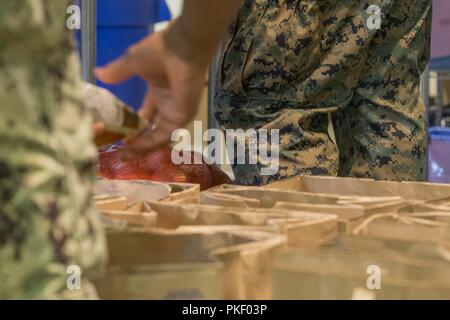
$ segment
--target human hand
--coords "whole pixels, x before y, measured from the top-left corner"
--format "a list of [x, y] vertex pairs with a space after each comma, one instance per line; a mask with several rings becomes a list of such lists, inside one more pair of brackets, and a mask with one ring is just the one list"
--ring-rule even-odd
[[197, 111], [201, 93], [205, 83], [205, 76], [209, 62], [209, 57], [202, 58], [188, 59], [168, 45], [166, 31], [154, 34], [129, 48], [126, 54], [104, 67], [95, 69], [95, 75], [100, 81], [110, 84], [120, 83], [134, 76], [139, 76], [147, 81], [150, 89], [145, 98], [139, 114], [148, 120], [151, 127], [137, 135], [125, 140], [124, 158], [131, 159], [144, 156], [150, 152], [159, 148], [169, 143], [173, 131], [184, 126], [193, 118]]

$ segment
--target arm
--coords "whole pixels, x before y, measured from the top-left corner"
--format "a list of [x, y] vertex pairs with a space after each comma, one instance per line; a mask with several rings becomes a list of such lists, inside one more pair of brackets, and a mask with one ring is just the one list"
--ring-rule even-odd
[[140, 114], [148, 119], [154, 128], [125, 141], [127, 146], [125, 154], [126, 159], [142, 156], [155, 149], [169, 143], [172, 132], [177, 129], [186, 125], [196, 113], [200, 97], [204, 84], [205, 75], [210, 62], [220, 42], [221, 37], [234, 17], [242, 0], [186, 0], [182, 15], [170, 25], [168, 29], [162, 32], [156, 33], [129, 48], [128, 53], [105, 67], [96, 69], [95, 73], [98, 79], [106, 83], [118, 83], [136, 75], [142, 77], [148, 82], [150, 89], [141, 108]]
[[182, 15], [172, 25], [167, 34], [167, 43], [174, 51], [179, 53], [181, 57], [189, 61], [198, 61], [204, 59], [209, 63], [217, 48], [223, 34], [235, 16], [241, 1], [242, 0], [186, 0]]

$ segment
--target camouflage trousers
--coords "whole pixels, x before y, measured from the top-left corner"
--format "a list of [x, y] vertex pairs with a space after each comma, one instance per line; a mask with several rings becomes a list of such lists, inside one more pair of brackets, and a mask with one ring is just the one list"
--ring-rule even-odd
[[[0, 299], [64, 299], [95, 298], [97, 294], [88, 280], [99, 272], [105, 259], [105, 242], [99, 219], [93, 205], [91, 191], [95, 177], [96, 150], [91, 141], [91, 120], [84, 110], [80, 97], [81, 91], [80, 72], [77, 55], [71, 42], [71, 35], [65, 26], [66, 8], [70, 1], [25, 1], [6, 0], [0, 2], [0, 106]], [[70, 285], [70, 275], [78, 277], [82, 287]], [[76, 275], [68, 273], [70, 266], [76, 266], [80, 271]]]
[[[264, 176], [260, 173], [265, 164], [232, 166], [236, 179], [239, 184], [260, 185], [298, 174], [344, 176], [388, 180], [424, 180], [426, 176], [426, 125], [424, 105], [420, 95], [420, 76], [429, 60], [431, 17], [431, 0], [342, 0], [293, 1], [289, 0], [244, 0], [237, 18], [224, 42], [217, 74], [216, 118], [222, 129], [278, 129], [280, 137], [280, 166], [277, 174]], [[380, 10], [380, 26], [373, 28], [370, 22], [369, 5], [376, 5]]]

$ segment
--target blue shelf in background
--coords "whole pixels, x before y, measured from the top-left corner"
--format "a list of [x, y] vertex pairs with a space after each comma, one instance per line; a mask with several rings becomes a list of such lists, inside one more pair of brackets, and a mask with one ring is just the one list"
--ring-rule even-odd
[[97, 24], [103, 26], [116, 26], [120, 27], [125, 26], [147, 26], [159, 22], [169, 20], [171, 19], [171, 14], [164, 0], [97, 0], [97, 7], [98, 17]]
[[[171, 16], [169, 9], [164, 0], [97, 0], [97, 66], [102, 66], [119, 57], [126, 51], [129, 46], [141, 40], [153, 32], [155, 23], [170, 20]], [[139, 78], [135, 77], [119, 85], [108, 85], [98, 82], [96, 84], [111, 91], [123, 101], [132, 107], [137, 110], [141, 105], [147, 91], [147, 86], [146, 82]], [[77, 32], [77, 38], [80, 39], [80, 32]]]

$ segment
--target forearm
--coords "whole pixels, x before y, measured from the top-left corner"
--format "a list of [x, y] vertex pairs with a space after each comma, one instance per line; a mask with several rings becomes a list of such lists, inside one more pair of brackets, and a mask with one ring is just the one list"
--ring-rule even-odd
[[229, 25], [235, 17], [242, 0], [185, 0], [185, 2], [182, 14], [170, 27], [166, 34], [166, 40], [168, 45], [178, 54], [184, 59], [194, 63], [203, 63], [210, 60], [219, 46], [220, 40]]

